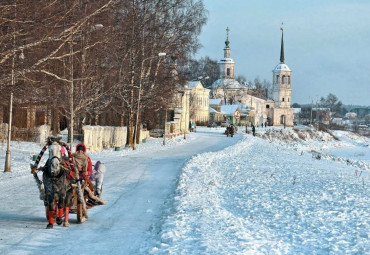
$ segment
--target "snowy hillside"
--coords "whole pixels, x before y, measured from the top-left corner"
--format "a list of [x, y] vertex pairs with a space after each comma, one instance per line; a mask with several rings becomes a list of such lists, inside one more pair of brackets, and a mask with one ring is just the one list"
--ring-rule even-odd
[[[369, 158], [369, 140], [352, 134], [340, 132], [334, 134], [344, 140], [339, 141], [329, 134], [310, 130], [274, 129], [259, 129], [259, 135], [267, 140], [247, 135], [240, 143], [221, 152], [203, 154], [193, 158], [184, 168], [173, 201], [175, 208], [167, 217], [163, 226], [159, 243], [151, 250], [152, 254], [370, 254], [369, 233], [370, 229]], [[317, 158], [306, 152], [313, 150], [324, 153], [333, 148], [353, 149], [357, 145], [367, 150], [367, 163], [363, 163], [363, 169], [368, 169], [363, 174], [357, 166], [348, 166], [346, 161], [336, 161]]]

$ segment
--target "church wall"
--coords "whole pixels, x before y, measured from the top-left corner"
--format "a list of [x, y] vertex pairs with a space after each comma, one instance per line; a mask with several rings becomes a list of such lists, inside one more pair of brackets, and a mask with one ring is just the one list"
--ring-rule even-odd
[[281, 123], [281, 117], [283, 114], [286, 118], [286, 120], [285, 125], [288, 127], [293, 127], [293, 109], [289, 108], [275, 108], [271, 110], [272, 121], [272, 125], [275, 126], [283, 126], [284, 124], [285, 123]]
[[[231, 63], [223, 63], [219, 64], [220, 70], [220, 74], [222, 78], [227, 78], [234, 79], [234, 63], [230, 62]], [[228, 67], [230, 69], [230, 73], [228, 75], [227, 72]]]

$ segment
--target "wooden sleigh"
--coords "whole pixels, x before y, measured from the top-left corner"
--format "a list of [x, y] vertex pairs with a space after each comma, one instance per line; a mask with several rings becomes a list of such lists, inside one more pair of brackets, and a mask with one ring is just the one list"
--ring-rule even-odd
[[[95, 196], [94, 194], [95, 188], [91, 181], [89, 180], [82, 186], [83, 192], [83, 197], [85, 204], [85, 206], [84, 203], [79, 201], [79, 198], [77, 186], [78, 185], [72, 184], [73, 190], [73, 200], [72, 205], [70, 208], [70, 213], [75, 214], [77, 214], [77, 222], [80, 223], [84, 222], [88, 217], [88, 210], [94, 207], [99, 205], [103, 205], [107, 204], [107, 202], [99, 197]], [[86, 206], [86, 209], [83, 207]]]

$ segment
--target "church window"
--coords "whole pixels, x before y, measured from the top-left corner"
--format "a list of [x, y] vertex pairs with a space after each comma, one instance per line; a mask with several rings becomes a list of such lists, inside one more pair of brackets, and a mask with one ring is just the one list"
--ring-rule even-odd
[[282, 84], [286, 84], [286, 76], [284, 74], [282, 77]]
[[288, 76], [288, 84], [290, 84], [290, 76]]
[[271, 107], [268, 105], [266, 105], [267, 110], [269, 108]]
[[227, 68], [227, 74], [229, 77], [230, 73], [230, 68]]
[[280, 118], [280, 124], [284, 124], [285, 126], [286, 120], [286, 116], [285, 115], [281, 115]]
[[288, 102], [290, 102], [289, 99], [288, 97]]
[[282, 99], [283, 103], [285, 100], [283, 97]]
[[276, 75], [276, 83], [279, 83], [279, 75]]

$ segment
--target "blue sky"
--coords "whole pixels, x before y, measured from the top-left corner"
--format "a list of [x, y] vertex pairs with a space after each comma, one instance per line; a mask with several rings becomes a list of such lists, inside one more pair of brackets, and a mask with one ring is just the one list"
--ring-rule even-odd
[[370, 1], [318, 0], [203, 0], [208, 12], [208, 21], [200, 37], [200, 42], [203, 46], [199, 51], [195, 58], [206, 56], [218, 60], [223, 57], [224, 42], [226, 38], [226, 27], [230, 28], [229, 37], [232, 57], [236, 63], [235, 70], [236, 75], [244, 75], [249, 81], [257, 77], [271, 81], [272, 77], [272, 71], [279, 62], [280, 55], [281, 23], [284, 22], [285, 62], [292, 71], [292, 102], [307, 103], [322, 96], [326, 97], [330, 93], [336, 94], [344, 104], [370, 105]]

